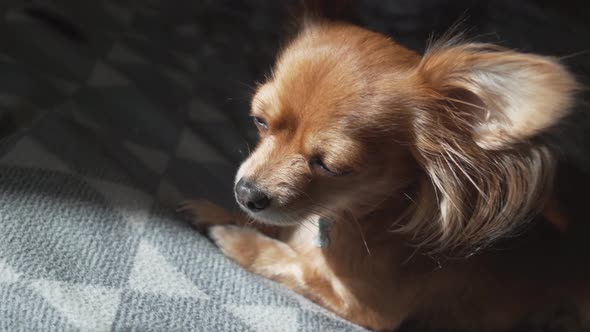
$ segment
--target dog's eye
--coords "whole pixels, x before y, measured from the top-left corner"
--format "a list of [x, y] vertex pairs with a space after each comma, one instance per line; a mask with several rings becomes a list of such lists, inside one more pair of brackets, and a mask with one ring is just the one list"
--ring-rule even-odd
[[266, 121], [262, 118], [257, 116], [253, 116], [253, 120], [256, 126], [260, 128], [261, 129], [266, 130], [268, 129], [268, 125]]
[[319, 169], [325, 173], [331, 176], [336, 176], [341, 175], [327, 167], [320, 157], [316, 157], [312, 159], [311, 158], [310, 164], [314, 167]]

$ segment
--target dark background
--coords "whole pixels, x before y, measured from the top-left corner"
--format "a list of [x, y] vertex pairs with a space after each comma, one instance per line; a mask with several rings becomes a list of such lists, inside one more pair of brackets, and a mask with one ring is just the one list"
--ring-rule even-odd
[[[502, 0], [408, 0], [386, 1], [377, 0], [349, 1], [354, 5], [348, 8], [355, 16], [355, 22], [374, 30], [386, 33], [400, 43], [417, 51], [423, 51], [430, 37], [442, 34], [458, 21], [462, 21], [462, 26], [474, 40], [492, 42], [523, 51], [562, 57], [567, 66], [573, 70], [582, 82], [588, 83], [590, 71], [590, 11], [586, 1], [578, 0], [524, 0], [520, 1]], [[200, 32], [194, 39], [194, 46], [202, 52], [194, 57], [205, 64], [201, 69], [201, 79], [197, 81], [199, 93], [210, 102], [223, 108], [233, 115], [240, 128], [247, 129], [240, 124], [247, 120], [246, 115], [252, 88], [256, 82], [262, 80], [272, 64], [275, 54], [293, 30], [293, 10], [301, 1], [229, 0], [206, 0], [198, 1], [174, 0], [161, 5], [161, 10], [169, 13], [170, 26], [179, 21], [197, 23]], [[0, 5], [0, 10], [8, 8], [15, 3], [22, 5], [22, 12], [83, 47], [93, 43], [93, 32], [85, 30], [75, 16], [64, 15], [41, 2], [31, 1], [8, 1]], [[5, 115], [0, 125], [0, 135], [5, 135], [15, 126], [23, 125]], [[52, 1], [62, 7], [74, 7], [73, 13], [84, 4], [72, 5], [75, 1]], [[149, 28], [164, 34], [169, 27], [162, 25]], [[344, 1], [325, 0], [326, 8]], [[24, 125], [28, 116], [20, 114], [17, 118], [24, 118]], [[134, 1], [120, 1], [123, 6]]]

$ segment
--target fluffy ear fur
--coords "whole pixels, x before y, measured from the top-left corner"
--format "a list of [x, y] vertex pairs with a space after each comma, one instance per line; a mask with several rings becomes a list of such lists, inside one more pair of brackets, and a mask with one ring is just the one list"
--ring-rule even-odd
[[553, 155], [536, 137], [568, 114], [572, 105], [576, 82], [564, 67], [551, 58], [509, 51], [493, 45], [482, 44], [436, 45], [425, 54], [417, 70], [426, 91], [413, 120], [416, 157], [427, 174], [418, 188], [416, 203], [402, 229], [423, 236], [422, 240], [430, 243], [435, 242], [437, 248], [459, 247], [471, 249], [485, 245], [497, 238], [506, 235], [529, 220], [542, 206], [551, 186], [555, 163]]
[[577, 85], [575, 80], [567, 70], [552, 58], [509, 51], [494, 45], [474, 43], [454, 46], [436, 45], [427, 52], [423, 58], [420, 68], [421, 73], [426, 81], [440, 93], [448, 97], [456, 97], [457, 106], [465, 112], [474, 114], [473, 120], [477, 122], [473, 127], [472, 134], [475, 142], [484, 149], [495, 150], [505, 149], [532, 137], [555, 124], [569, 112], [573, 102], [573, 93]]

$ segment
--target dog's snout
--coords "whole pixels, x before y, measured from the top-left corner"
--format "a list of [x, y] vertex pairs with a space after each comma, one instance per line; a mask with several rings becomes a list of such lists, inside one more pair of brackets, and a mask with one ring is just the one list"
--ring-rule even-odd
[[251, 211], [255, 212], [263, 210], [269, 206], [271, 201], [268, 195], [254, 185], [249, 181], [247, 181], [241, 178], [236, 185], [235, 190], [236, 197], [239, 203]]

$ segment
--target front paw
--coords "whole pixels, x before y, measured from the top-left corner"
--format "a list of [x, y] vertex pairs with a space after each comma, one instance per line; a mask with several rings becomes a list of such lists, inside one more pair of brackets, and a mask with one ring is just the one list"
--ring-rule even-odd
[[207, 200], [193, 200], [182, 202], [176, 211], [187, 215], [191, 224], [199, 230], [203, 230], [212, 225], [225, 225], [233, 223], [233, 216], [223, 208]]
[[257, 254], [257, 248], [256, 244], [257, 238], [261, 236], [257, 231], [249, 228], [230, 225], [221, 226], [218, 225], [210, 227], [208, 233], [213, 242], [219, 247], [224, 254], [235, 261], [243, 267], [247, 267], [251, 265]]

